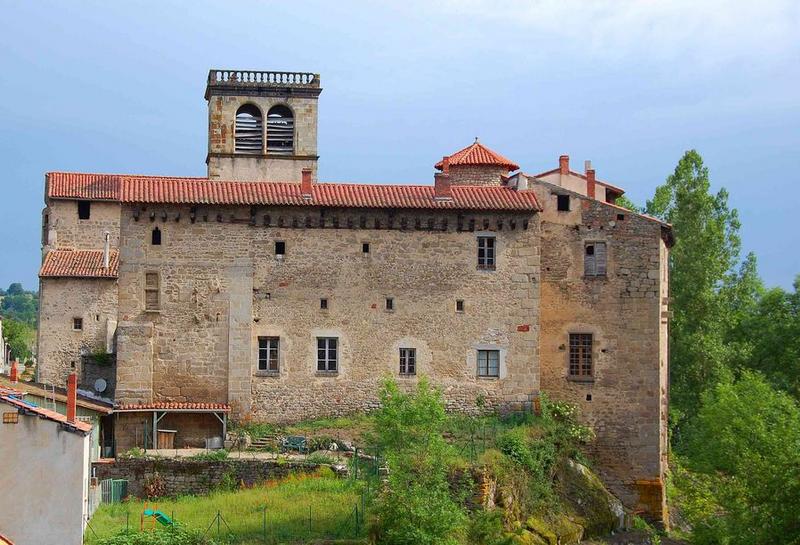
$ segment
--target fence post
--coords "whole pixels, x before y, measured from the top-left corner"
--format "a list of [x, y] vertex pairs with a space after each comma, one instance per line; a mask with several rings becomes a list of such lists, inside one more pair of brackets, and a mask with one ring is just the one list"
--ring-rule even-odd
[[218, 509], [217, 516], [217, 527], [218, 537], [220, 534], [220, 522], [221, 524], [220, 516], [220, 512]]
[[354, 507], [355, 521], [354, 530], [354, 538], [357, 538], [358, 536], [360, 526], [359, 523], [359, 517], [358, 504], [356, 503]]

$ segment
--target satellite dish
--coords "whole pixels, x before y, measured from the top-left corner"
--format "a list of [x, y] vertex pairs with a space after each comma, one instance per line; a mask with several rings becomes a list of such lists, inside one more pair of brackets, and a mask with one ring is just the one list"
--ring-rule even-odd
[[101, 393], [105, 391], [107, 387], [107, 383], [105, 379], [101, 378], [99, 378], [95, 381], [94, 386], [94, 388], [96, 392]]

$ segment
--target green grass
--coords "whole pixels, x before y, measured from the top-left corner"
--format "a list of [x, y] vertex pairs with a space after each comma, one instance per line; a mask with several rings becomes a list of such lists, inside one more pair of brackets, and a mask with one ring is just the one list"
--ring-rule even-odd
[[360, 413], [355, 415], [332, 418], [323, 418], [304, 421], [286, 427], [287, 431], [308, 431], [331, 430], [350, 430], [371, 429], [373, 422], [373, 418], [367, 414]]
[[[229, 492], [217, 492], [204, 496], [187, 496], [147, 503], [150, 508], [154, 506], [187, 528], [203, 532], [212, 525], [209, 535], [217, 540], [217, 526], [214, 521], [218, 511], [230, 528], [230, 533], [224, 522], [220, 524], [220, 541], [238, 545], [264, 543], [264, 508], [266, 507], [266, 534], [268, 543], [299, 542], [322, 538], [333, 539], [364, 538], [366, 531], [362, 516], [362, 483], [336, 478], [328, 471], [322, 471], [316, 476], [292, 476], [280, 481], [267, 483], [253, 488]], [[132, 529], [140, 529], [140, 516], [146, 502], [136, 500], [120, 504], [102, 505], [89, 522], [97, 537], [88, 528], [85, 544], [91, 544], [126, 527], [126, 519]], [[353, 512], [357, 504], [361, 522], [356, 528]], [[145, 527], [149, 526], [149, 520], [145, 518]], [[156, 532], [161, 528], [157, 523]]]

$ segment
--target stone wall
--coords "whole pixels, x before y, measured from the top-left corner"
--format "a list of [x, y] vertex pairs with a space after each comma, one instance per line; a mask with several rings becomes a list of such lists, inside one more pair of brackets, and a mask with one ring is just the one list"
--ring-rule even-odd
[[488, 165], [484, 166], [478, 165], [451, 165], [449, 168], [449, 179], [451, 184], [456, 185], [487, 186], [498, 186], [502, 184], [503, 177], [508, 175], [508, 169], [505, 167]]
[[108, 231], [110, 235], [110, 249], [118, 249], [119, 241], [120, 204], [115, 202], [91, 201], [90, 219], [82, 220], [78, 218], [78, 201], [70, 200], [49, 199], [42, 215], [48, 215], [47, 223], [49, 227], [46, 239], [43, 243], [45, 250], [52, 248], [64, 248], [102, 250], [105, 243], [104, 232]]
[[[629, 508], [644, 508], [659, 517], [664, 510], [639, 495], [643, 485], [650, 490], [655, 483], [663, 483], [666, 452], [666, 325], [661, 318], [666, 282], [666, 248], [662, 240], [660, 223], [626, 211], [572, 194], [572, 206], [570, 212], [557, 212], [554, 195], [564, 190], [541, 183], [533, 183], [535, 190], [546, 211], [542, 213], [541, 360], [541, 388], [548, 396], [577, 404], [584, 418], [596, 431], [597, 439], [592, 448], [600, 471], [610, 488]], [[577, 382], [568, 377], [569, 333], [592, 333], [594, 374], [591, 380]], [[604, 277], [584, 277], [583, 265], [585, 244], [592, 241], [606, 241], [608, 269]], [[663, 505], [663, 489], [659, 488], [659, 496]]]
[[[113, 279], [41, 278], [40, 283], [40, 304], [38, 345], [39, 381], [65, 387], [67, 374], [74, 369], [80, 377], [85, 375], [82, 368], [82, 353], [106, 352], [108, 329], [113, 332], [117, 316], [117, 281]], [[82, 318], [83, 329], [79, 331], [73, 330], [73, 318]]]
[[318, 465], [295, 462], [278, 462], [266, 460], [240, 459], [232, 458], [220, 461], [210, 461], [182, 459], [122, 458], [118, 458], [112, 463], [94, 463], [93, 468], [98, 479], [128, 479], [128, 494], [140, 498], [145, 498], [144, 485], [158, 473], [166, 488], [165, 496], [173, 496], [190, 494], [195, 495], [206, 494], [215, 487], [227, 482], [242, 483], [251, 485], [274, 479], [279, 479], [295, 473], [313, 473], [320, 469]]
[[[189, 222], [189, 208], [167, 206], [168, 221], [135, 221], [130, 210], [123, 212], [120, 282], [120, 315], [118, 399], [125, 402], [149, 401], [147, 383], [152, 384], [152, 401], [232, 402], [236, 411], [275, 422], [363, 410], [376, 406], [379, 383], [384, 376], [399, 376], [399, 347], [417, 348], [417, 376], [428, 374], [442, 387], [450, 408], [473, 409], [479, 396], [491, 404], [525, 400], [538, 391], [538, 304], [539, 250], [536, 218], [495, 214], [459, 219], [455, 212], [428, 216], [415, 212], [393, 215], [351, 210], [277, 209], [250, 210], [240, 207], [197, 209], [195, 223]], [[320, 335], [340, 338], [339, 372], [333, 375], [316, 373], [316, 339]], [[257, 371], [258, 336], [280, 336], [280, 371], [276, 376]], [[484, 231], [498, 237], [497, 270], [477, 270], [477, 234]], [[476, 377], [476, 349], [489, 348], [501, 350], [501, 378], [489, 379]], [[145, 271], [157, 271], [161, 280], [161, 311], [144, 312], [143, 287]], [[150, 232], [156, 224], [162, 231], [162, 246], [150, 246]], [[286, 243], [286, 256], [277, 259], [273, 250], [277, 239]], [[385, 299], [394, 298], [394, 311], [385, 310]], [[464, 312], [456, 312], [456, 300], [464, 300]], [[139, 349], [152, 344], [152, 358]], [[371, 244], [369, 254], [361, 252], [364, 242]], [[414, 384], [416, 377], [400, 379], [404, 384]], [[319, 308], [322, 297], [328, 300], [327, 310]], [[468, 231], [469, 219], [475, 220], [475, 231]]]

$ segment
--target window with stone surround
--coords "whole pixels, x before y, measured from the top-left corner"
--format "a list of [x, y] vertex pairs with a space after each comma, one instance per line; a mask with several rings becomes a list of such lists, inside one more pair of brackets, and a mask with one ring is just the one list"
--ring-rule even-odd
[[569, 377], [573, 379], [580, 379], [591, 380], [593, 377], [593, 335], [590, 333], [569, 333]]
[[399, 364], [400, 362], [399, 373], [402, 375], [416, 375], [416, 348], [399, 348]]
[[490, 377], [492, 378], [499, 377], [500, 357], [499, 350], [477, 350], [477, 373], [479, 377]]
[[607, 250], [605, 242], [589, 242], [585, 244], [584, 267], [584, 275], [587, 277], [595, 277], [606, 276], [607, 266]]
[[294, 121], [292, 112], [286, 105], [276, 105], [271, 108], [267, 115], [267, 154], [290, 155], [294, 154]]
[[145, 295], [145, 311], [156, 311], [160, 310], [160, 297], [159, 274], [156, 272], [147, 272], [145, 275], [145, 285], [144, 289]]
[[259, 348], [258, 355], [258, 370], [266, 372], [275, 373], [279, 373], [279, 337], [258, 337]]
[[464, 300], [456, 300], [456, 312], [462, 313], [465, 311], [465, 307]]
[[81, 331], [83, 328], [83, 319], [78, 317], [74, 317], [72, 321], [72, 329], [76, 331]]
[[317, 371], [321, 373], [334, 373], [338, 371], [338, 338], [334, 337], [317, 337]]
[[496, 238], [494, 236], [477, 236], [478, 248], [478, 269], [489, 270], [495, 270], [495, 260]]
[[234, 138], [235, 142], [235, 152], [237, 153], [262, 155], [263, 151], [263, 123], [261, 111], [254, 104], [245, 104], [236, 111]]
[[90, 219], [91, 203], [90, 201], [78, 201], [77, 205], [78, 209], [78, 218], [81, 220], [86, 220]]

